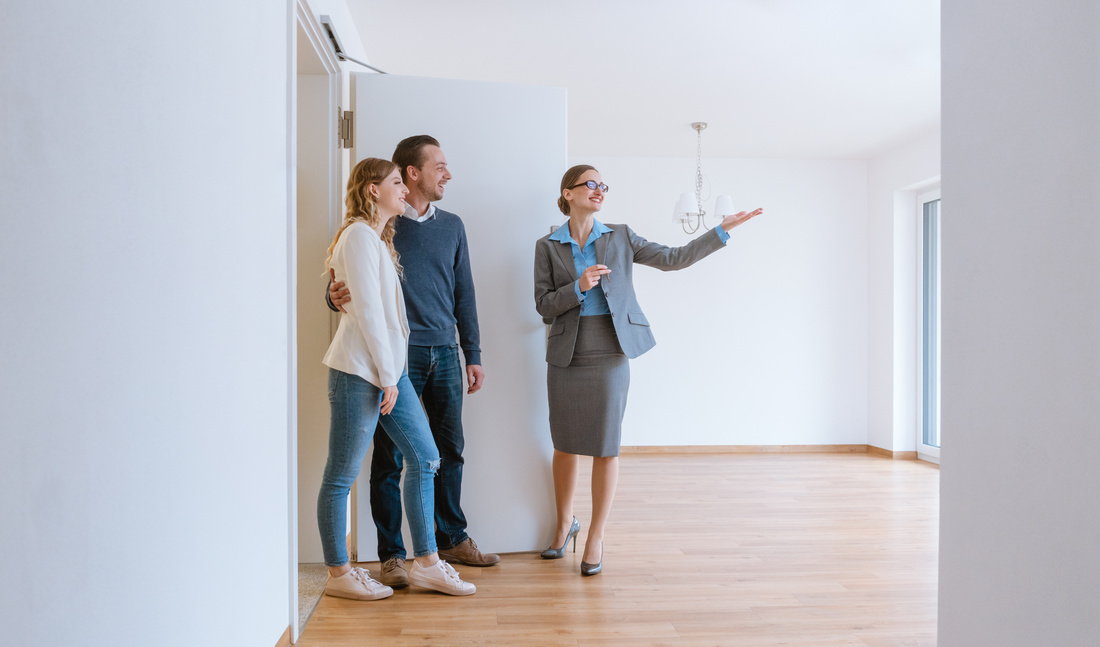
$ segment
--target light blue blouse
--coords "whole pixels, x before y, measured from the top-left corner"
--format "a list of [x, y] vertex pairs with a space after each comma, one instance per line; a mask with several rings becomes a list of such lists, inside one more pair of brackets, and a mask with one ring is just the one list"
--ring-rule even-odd
[[[575, 269], [578, 277], [589, 267], [596, 264], [595, 241], [603, 235], [612, 231], [610, 228], [594, 219], [592, 230], [583, 248], [572, 238], [569, 230], [568, 221], [561, 226], [551, 235], [550, 239], [571, 246]], [[581, 309], [580, 316], [605, 315], [611, 313], [601, 286], [598, 284], [586, 292], [579, 290], [579, 278], [574, 284], [574, 289], [581, 303]]]

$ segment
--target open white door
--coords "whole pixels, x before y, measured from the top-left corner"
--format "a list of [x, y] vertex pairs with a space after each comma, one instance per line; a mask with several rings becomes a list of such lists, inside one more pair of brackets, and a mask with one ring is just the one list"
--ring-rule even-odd
[[[440, 141], [453, 178], [438, 206], [462, 217], [468, 234], [476, 292], [486, 382], [482, 391], [466, 398], [464, 407], [465, 459], [462, 502], [470, 533], [487, 552], [516, 552], [545, 548], [551, 538], [554, 516], [546, 392], [545, 331], [533, 303], [533, 253], [535, 241], [564, 220], [556, 206], [559, 180], [567, 167], [567, 98], [565, 89], [543, 87], [354, 73], [351, 85], [355, 115], [355, 162], [366, 157], [390, 158], [397, 142], [408, 136], [428, 133]], [[369, 456], [357, 484], [357, 546], [360, 561], [377, 560], [376, 535], [369, 507]], [[406, 548], [413, 551], [406, 531]]]

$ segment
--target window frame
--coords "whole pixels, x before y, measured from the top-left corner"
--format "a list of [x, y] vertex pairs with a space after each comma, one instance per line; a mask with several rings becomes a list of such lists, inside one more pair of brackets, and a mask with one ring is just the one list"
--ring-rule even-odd
[[[915, 203], [915, 217], [917, 230], [916, 315], [916, 407], [916, 444], [918, 459], [939, 464], [941, 447], [925, 444], [924, 430], [927, 407], [925, 401], [925, 293], [926, 235], [924, 221], [925, 204], [939, 201], [935, 231], [936, 292], [935, 316], [936, 345], [942, 351], [942, 318], [940, 305], [942, 301], [942, 262], [941, 258], [942, 244], [942, 203], [940, 186], [918, 193]], [[942, 353], [939, 353], [934, 363], [936, 392], [935, 403], [937, 426], [937, 439], [942, 447], [941, 407], [942, 399]]]

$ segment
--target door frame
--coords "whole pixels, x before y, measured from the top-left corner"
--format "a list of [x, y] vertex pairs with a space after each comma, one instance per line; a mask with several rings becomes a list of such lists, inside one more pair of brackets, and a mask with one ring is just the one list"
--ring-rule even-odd
[[340, 63], [318, 18], [307, 0], [291, 0], [288, 38], [287, 150], [289, 163], [287, 170], [287, 332], [288, 348], [287, 363], [288, 381], [287, 404], [288, 569], [289, 591], [288, 621], [291, 642], [297, 642], [301, 630], [298, 617], [298, 447], [297, 438], [298, 434], [297, 297], [297, 244], [298, 114], [297, 105], [298, 83], [298, 28], [303, 31], [313, 52], [321, 63], [328, 77], [327, 96], [329, 118], [333, 120], [332, 136], [328, 140], [330, 206], [329, 223], [337, 222], [341, 216], [339, 205], [339, 182], [342, 171], [342, 157], [336, 135], [335, 122], [343, 85]]

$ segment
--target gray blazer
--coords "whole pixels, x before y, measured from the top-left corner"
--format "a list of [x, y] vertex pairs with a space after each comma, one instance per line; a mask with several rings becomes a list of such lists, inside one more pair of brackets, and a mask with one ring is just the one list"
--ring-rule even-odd
[[[715, 231], [708, 232], [684, 246], [673, 248], [647, 241], [622, 224], [607, 224], [613, 230], [597, 239], [595, 245], [597, 263], [605, 265], [613, 271], [603, 277], [600, 284], [606, 297], [621, 348], [628, 358], [636, 358], [652, 348], [656, 343], [647, 320], [635, 296], [632, 278], [633, 263], [638, 263], [666, 271], [685, 268], [723, 247], [724, 243]], [[536, 241], [534, 275], [536, 310], [551, 327], [547, 342], [546, 361], [554, 366], [565, 367], [571, 363], [579, 324], [580, 304], [573, 286], [578, 279], [570, 246], [551, 240], [550, 234]]]

